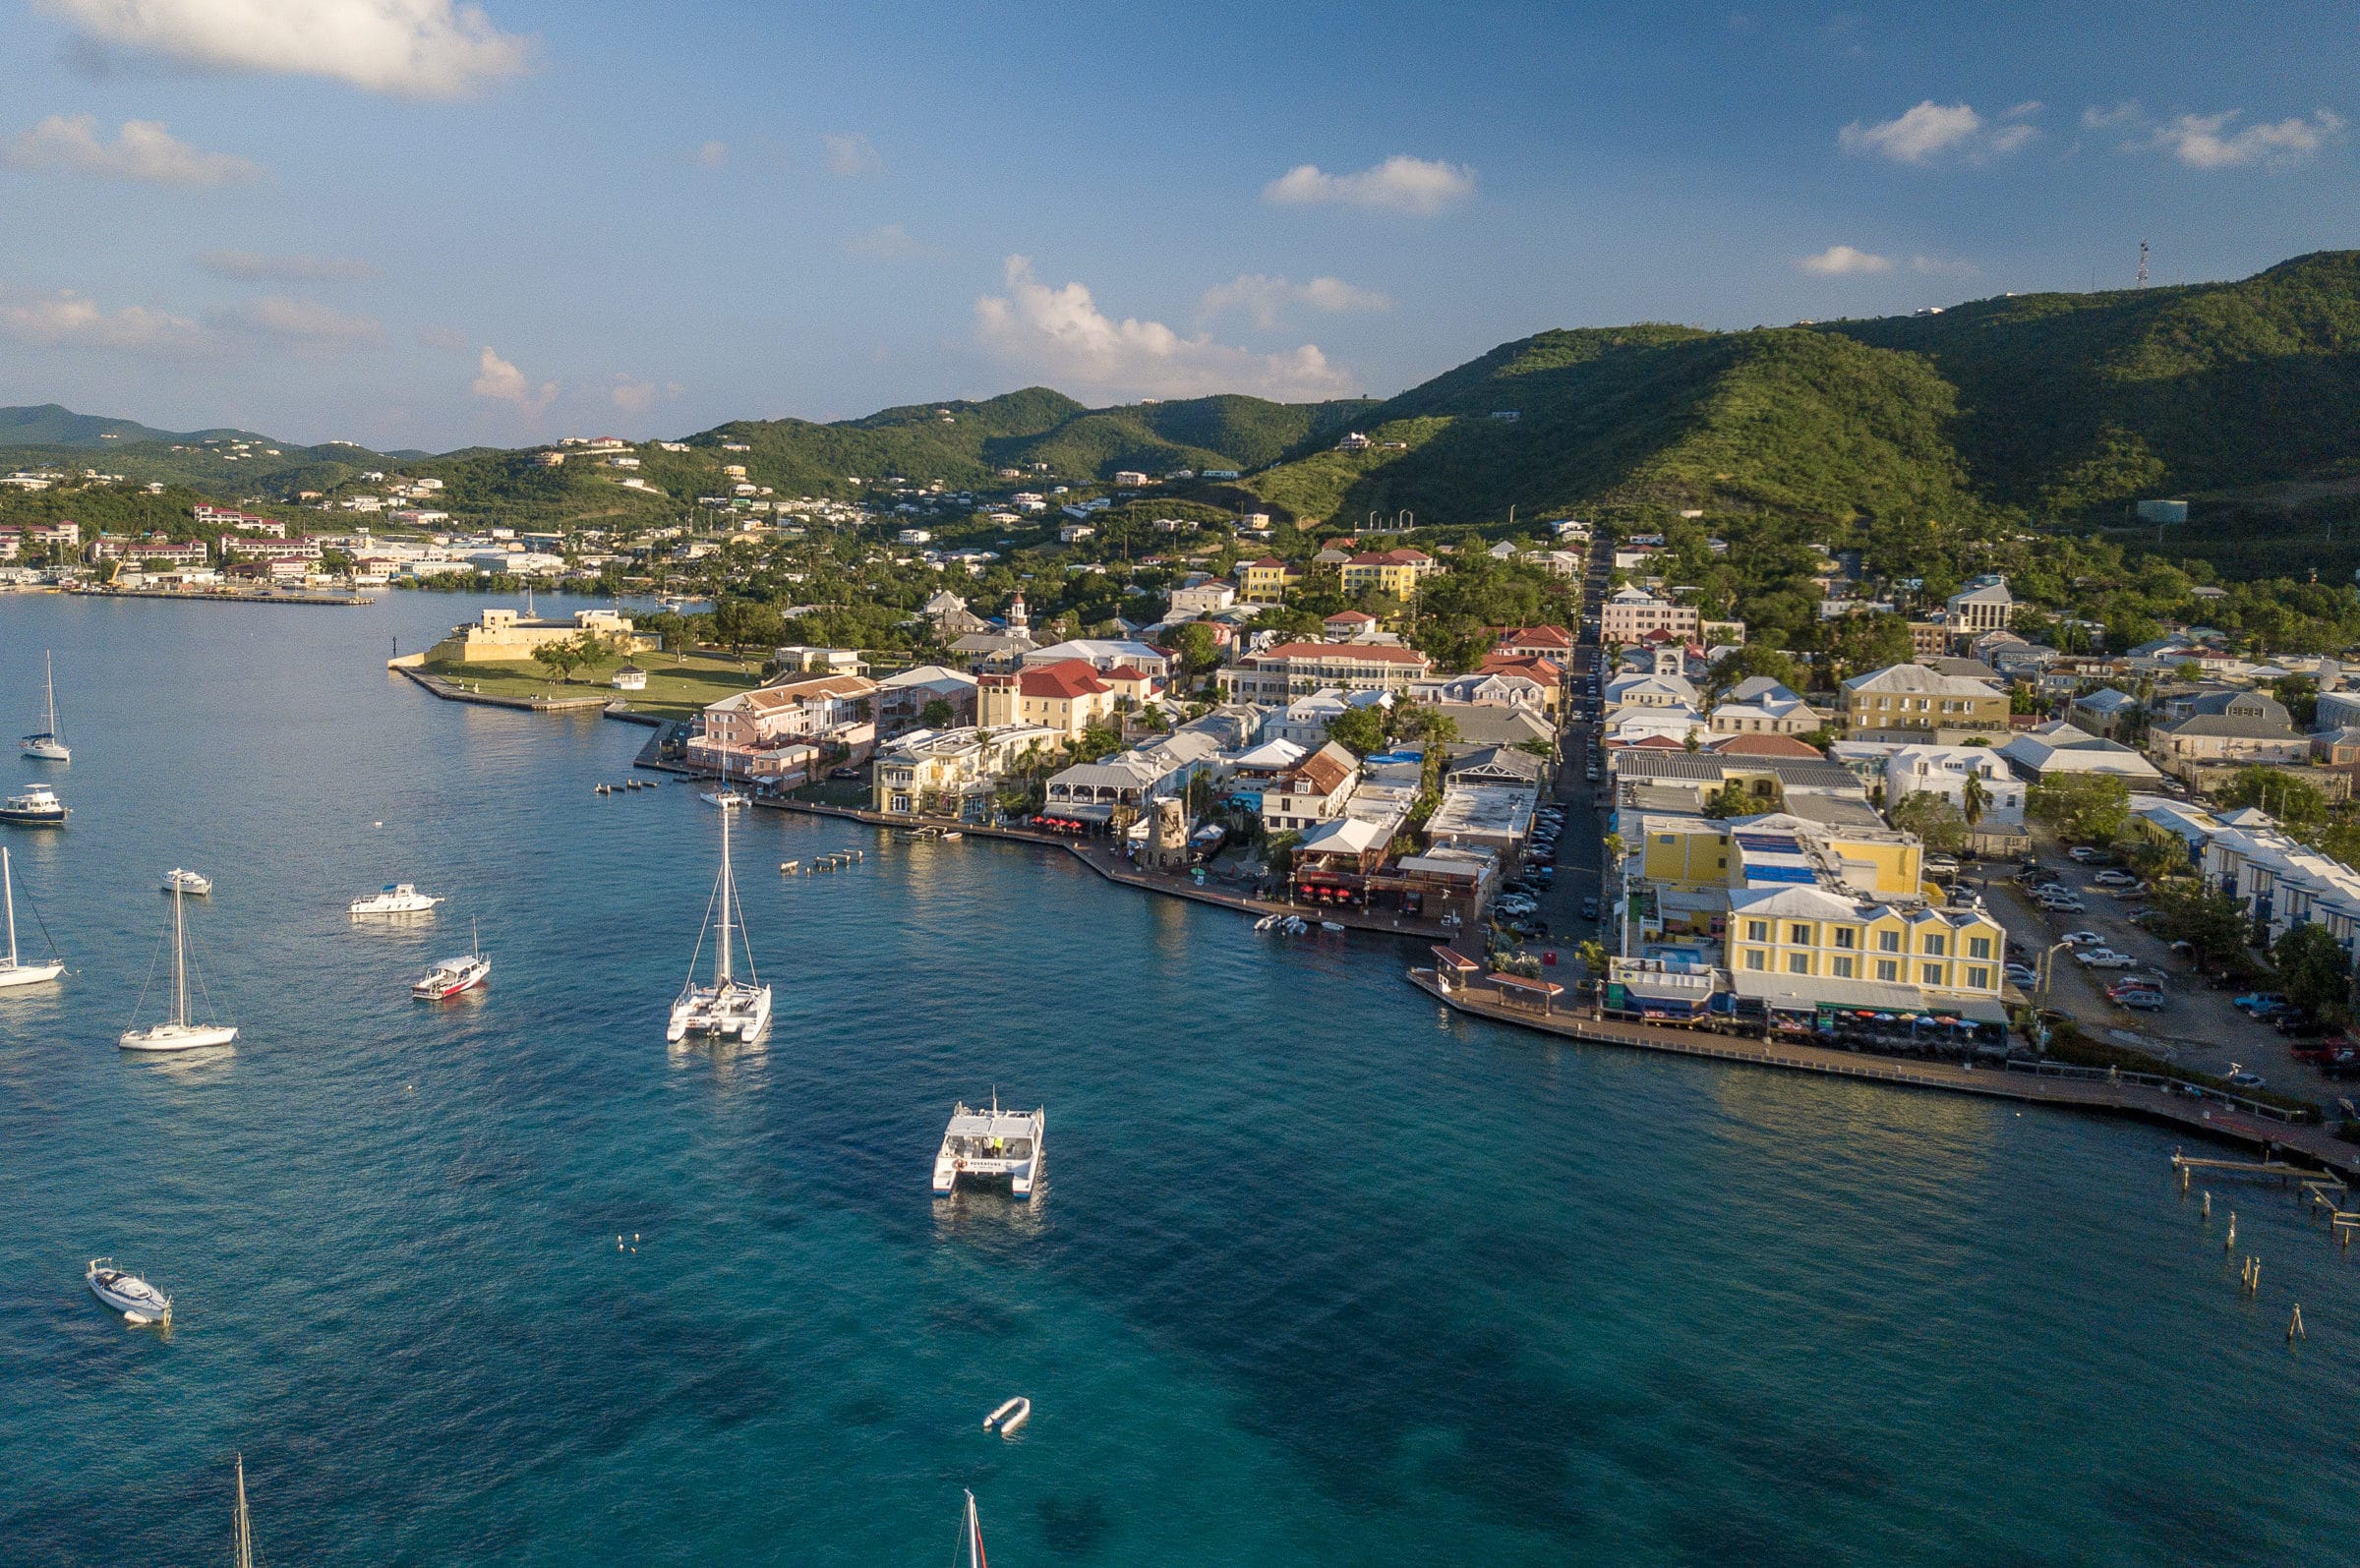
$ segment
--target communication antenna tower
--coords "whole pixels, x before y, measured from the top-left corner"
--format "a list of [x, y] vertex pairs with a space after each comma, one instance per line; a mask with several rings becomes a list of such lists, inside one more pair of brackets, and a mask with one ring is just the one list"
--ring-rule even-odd
[[2139, 259], [2136, 276], [2136, 286], [2143, 290], [2149, 283], [2149, 243], [2144, 239], [2140, 242]]

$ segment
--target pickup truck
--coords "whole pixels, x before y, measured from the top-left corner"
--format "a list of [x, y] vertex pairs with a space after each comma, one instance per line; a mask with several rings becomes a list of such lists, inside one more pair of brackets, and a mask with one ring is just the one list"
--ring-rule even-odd
[[2268, 992], [2252, 992], [2232, 998], [2232, 1006], [2241, 1011], [2254, 1014], [2284, 1005], [2287, 999], [2281, 993]]
[[2093, 950], [2083, 950], [2076, 954], [2077, 960], [2088, 968], [2119, 969], [2136, 966], [2138, 960], [2131, 956], [2114, 952], [2109, 949], [2100, 948]]

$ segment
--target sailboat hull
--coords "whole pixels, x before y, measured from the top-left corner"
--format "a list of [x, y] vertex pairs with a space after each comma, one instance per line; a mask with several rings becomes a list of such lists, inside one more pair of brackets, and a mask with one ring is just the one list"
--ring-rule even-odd
[[0, 963], [0, 990], [54, 981], [62, 974], [64, 966], [61, 961], [42, 964], [14, 964]]
[[127, 1031], [119, 1039], [119, 1048], [125, 1051], [147, 1053], [167, 1053], [226, 1045], [235, 1041], [239, 1032], [237, 1026], [219, 1025], [186, 1025], [166, 1023], [144, 1029]]
[[668, 1042], [678, 1043], [691, 1038], [744, 1042], [756, 1039], [769, 1027], [772, 998], [771, 987], [733, 984], [725, 988], [692, 987], [674, 1004], [667, 1031]]
[[71, 750], [64, 743], [48, 737], [30, 737], [21, 742], [21, 749], [26, 756], [32, 759], [61, 762], [71, 762]]

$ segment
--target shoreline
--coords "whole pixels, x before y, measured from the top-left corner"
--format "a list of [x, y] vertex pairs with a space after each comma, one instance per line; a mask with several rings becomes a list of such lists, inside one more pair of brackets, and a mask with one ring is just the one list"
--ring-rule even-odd
[[1740, 1036], [1697, 1033], [1591, 1016], [1585, 1004], [1578, 1012], [1541, 1014], [1502, 1002], [1497, 989], [1475, 981], [1446, 989], [1430, 967], [1413, 967], [1403, 975], [1407, 983], [1461, 1015], [1571, 1041], [1705, 1059], [1777, 1071], [1795, 1072], [2131, 1117], [2260, 1149], [2265, 1156], [2292, 1152], [2349, 1180], [2360, 1173], [2360, 1146], [2344, 1143], [2324, 1126], [2277, 1122], [2210, 1105], [2206, 1099], [2088, 1071], [2092, 1076], [1881, 1057], [1801, 1043], [1766, 1042]]

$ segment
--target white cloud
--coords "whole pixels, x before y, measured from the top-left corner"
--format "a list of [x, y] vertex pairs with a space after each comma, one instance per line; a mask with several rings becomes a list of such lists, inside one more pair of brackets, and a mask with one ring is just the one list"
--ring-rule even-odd
[[92, 42], [148, 50], [205, 67], [325, 77], [375, 91], [433, 97], [454, 96], [528, 68], [533, 40], [499, 31], [479, 6], [443, 0], [34, 0], [40, 8], [66, 21]]
[[1795, 263], [1803, 271], [1824, 276], [1884, 273], [1891, 270], [1894, 262], [1888, 258], [1859, 250], [1850, 245], [1837, 244], [1818, 254], [1800, 259]]
[[558, 395], [559, 387], [555, 381], [543, 382], [537, 389], [513, 363], [503, 360], [489, 344], [481, 348], [478, 375], [470, 386], [475, 395], [488, 399], [512, 403], [528, 414], [537, 415], [545, 411]]
[[726, 164], [729, 150], [726, 144], [718, 140], [707, 140], [691, 156], [691, 160], [700, 167], [718, 169]]
[[849, 237], [842, 243], [846, 254], [864, 259], [889, 261], [921, 260], [940, 256], [940, 252], [910, 235], [902, 223], [891, 223]]
[[214, 345], [210, 334], [195, 320], [145, 307], [128, 305], [109, 313], [88, 298], [62, 289], [57, 294], [29, 302], [0, 305], [0, 331], [21, 341], [46, 347], [67, 346], [99, 347], [135, 353], [179, 355], [206, 351]]
[[427, 325], [419, 328], [417, 335], [420, 342], [425, 346], [445, 351], [464, 352], [473, 347], [472, 337], [458, 329], [440, 325]]
[[138, 120], [124, 122], [112, 144], [101, 139], [93, 115], [51, 115], [0, 145], [0, 162], [25, 170], [56, 170], [164, 185], [212, 186], [258, 178], [263, 171], [251, 161], [230, 154], [203, 152], [172, 137], [161, 122]]
[[201, 253], [195, 260], [200, 268], [221, 277], [243, 281], [349, 281], [374, 277], [376, 268], [356, 259], [319, 258], [308, 255], [276, 255], [238, 250], [217, 250]]
[[1245, 309], [1259, 327], [1268, 330], [1277, 326], [1287, 306], [1298, 303], [1325, 313], [1387, 310], [1393, 302], [1384, 294], [1361, 288], [1334, 277], [1318, 277], [1298, 286], [1282, 276], [1245, 274], [1208, 290], [1201, 301], [1200, 318], [1209, 319], [1232, 309]]
[[2291, 117], [2277, 122], [2252, 124], [2233, 131], [2228, 129], [2242, 111], [2232, 110], [2209, 115], [2181, 114], [2155, 128], [2146, 146], [2167, 150], [2185, 166], [2202, 169], [2231, 168], [2257, 164], [2274, 173], [2315, 155], [2330, 144], [2340, 140], [2346, 122], [2339, 116], [2321, 108], [2308, 117]]
[[2140, 126], [2147, 123], [2147, 115], [2138, 100], [2126, 100], [2109, 107], [2089, 106], [2082, 112], [2080, 123], [2086, 130], [2106, 130]]
[[1099, 311], [1086, 285], [1074, 281], [1053, 289], [1035, 280], [1029, 258], [1013, 256], [1006, 262], [1007, 295], [979, 297], [975, 305], [978, 338], [1001, 357], [1048, 378], [1097, 391], [1159, 396], [1188, 396], [1229, 391], [1299, 400], [1328, 398], [1349, 390], [1349, 383], [1315, 345], [1306, 344], [1284, 353], [1266, 355], [1215, 342], [1208, 336], [1185, 337], [1163, 323], [1127, 318], [1118, 321]]
[[886, 166], [881, 154], [864, 134], [841, 135], [830, 134], [823, 137], [825, 147], [825, 165], [830, 173], [841, 177], [852, 178], [881, 175]]
[[1470, 196], [1475, 186], [1475, 172], [1466, 166], [1397, 154], [1367, 170], [1350, 174], [1328, 174], [1313, 164], [1299, 165], [1267, 185], [1262, 199], [1269, 203], [1297, 205], [1341, 204], [1429, 216]]
[[245, 302], [216, 318], [220, 325], [278, 340], [299, 350], [315, 353], [329, 353], [362, 344], [382, 341], [384, 335], [382, 324], [367, 317], [339, 312], [314, 301], [278, 296], [264, 296]]
[[1864, 125], [1856, 121], [1839, 130], [1839, 147], [1850, 153], [1878, 156], [1900, 163], [1922, 165], [1952, 154], [1974, 162], [2018, 151], [2039, 137], [2039, 129], [2030, 121], [2043, 106], [2036, 100], [2015, 104], [1991, 123], [1966, 102], [1941, 106], [1928, 98], [1890, 121]]

